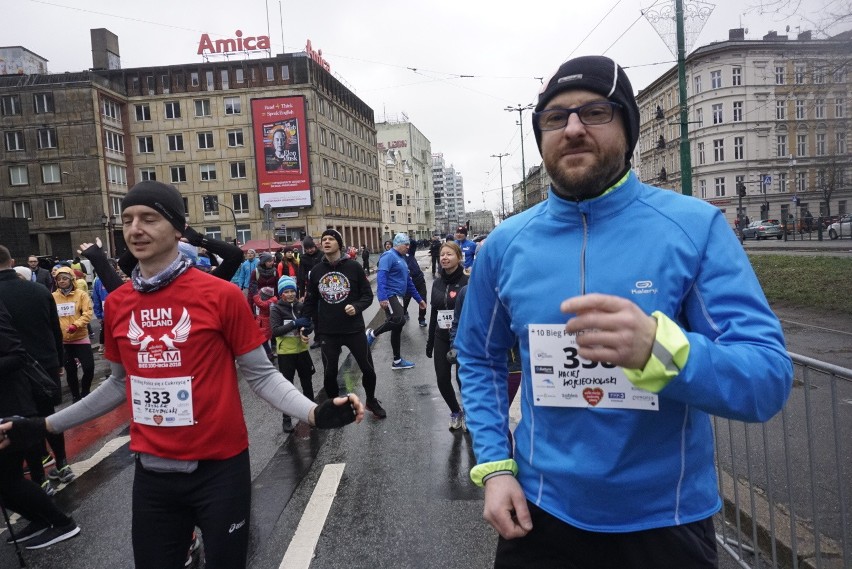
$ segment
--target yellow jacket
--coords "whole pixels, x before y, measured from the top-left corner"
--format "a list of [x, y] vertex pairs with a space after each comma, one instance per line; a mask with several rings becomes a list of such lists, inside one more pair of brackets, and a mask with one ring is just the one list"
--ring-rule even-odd
[[[88, 336], [87, 325], [93, 318], [93, 305], [89, 293], [74, 287], [67, 296], [58, 289], [52, 293], [56, 304], [64, 342], [71, 342], [83, 339]], [[73, 325], [78, 328], [73, 332], [68, 332], [68, 327]]]

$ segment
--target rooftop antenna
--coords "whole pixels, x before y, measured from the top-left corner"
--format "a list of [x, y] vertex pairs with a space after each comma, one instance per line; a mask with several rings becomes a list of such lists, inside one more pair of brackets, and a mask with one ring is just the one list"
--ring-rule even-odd
[[279, 12], [280, 28], [281, 34], [282, 50], [282, 54], [286, 52], [286, 49], [284, 45], [283, 21], [282, 1], [279, 0]]

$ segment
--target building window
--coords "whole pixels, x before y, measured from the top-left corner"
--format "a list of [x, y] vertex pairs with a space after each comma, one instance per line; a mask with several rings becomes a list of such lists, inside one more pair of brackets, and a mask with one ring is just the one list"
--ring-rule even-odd
[[814, 70], [813, 75], [813, 84], [823, 84], [825, 81], [825, 74], [823, 66], [818, 63]]
[[280, 69], [281, 74], [281, 78], [283, 81], [287, 81], [290, 79], [289, 66], [287, 65], [282, 65]]
[[787, 135], [776, 135], [776, 150], [777, 148], [776, 157], [786, 157], [788, 153], [787, 152]]
[[124, 154], [124, 138], [122, 134], [108, 130], [104, 130], [105, 147], [109, 150], [120, 154]]
[[739, 136], [733, 138], [734, 156], [734, 160], [740, 160], [744, 159], [744, 137]]
[[322, 173], [325, 177], [329, 176], [329, 163], [328, 159], [324, 158], [322, 160]]
[[195, 117], [202, 117], [211, 116], [210, 99], [198, 99], [194, 101], [195, 107]]
[[835, 101], [835, 118], [845, 118], [845, 100], [842, 98], [837, 98]]
[[152, 181], [156, 180], [156, 172], [154, 168], [141, 168], [140, 171], [140, 177], [142, 181]]
[[806, 115], [805, 101], [798, 98], [795, 102], [795, 117], [797, 120], [801, 120], [805, 119]]
[[794, 68], [794, 80], [795, 84], [803, 84], [805, 75], [805, 64], [797, 64]]
[[54, 112], [54, 102], [52, 93], [39, 93], [33, 95], [34, 105], [34, 110], [36, 114], [50, 113]]
[[8, 95], [0, 97], [0, 110], [3, 116], [11, 116], [21, 114], [21, 104], [19, 95]]
[[210, 149], [214, 148], [213, 137], [213, 132], [198, 132], [197, 137], [198, 149]]
[[325, 199], [324, 204], [326, 207], [330, 207], [331, 203], [331, 195], [330, 190], [325, 190]]
[[122, 197], [112, 196], [109, 197], [110, 203], [110, 213], [114, 215], [120, 216], [121, 211], [121, 207]]
[[45, 214], [48, 219], [56, 219], [65, 217], [64, 210], [64, 205], [62, 199], [47, 199], [44, 201], [45, 209]]
[[107, 118], [111, 119], [114, 121], [121, 122], [121, 117], [120, 108], [119, 104], [112, 100], [108, 99], [104, 99], [102, 106], [102, 115]]
[[835, 155], [845, 155], [846, 151], [846, 132], [835, 133]]
[[244, 142], [243, 131], [239, 129], [227, 131], [228, 143], [228, 147], [240, 147], [244, 146]]
[[233, 209], [236, 214], [249, 214], [249, 197], [247, 193], [238, 193], [233, 195]]
[[217, 226], [211, 227], [205, 227], [205, 236], [209, 239], [222, 240], [222, 236], [221, 227]]
[[274, 67], [272, 66], [266, 66], [265, 69], [266, 76], [266, 80], [270, 82], [274, 81]]
[[169, 150], [172, 151], [184, 151], [184, 142], [182, 134], [171, 134], [167, 135]]
[[190, 83], [192, 87], [198, 87], [200, 84], [199, 77], [199, 73], [197, 72], [191, 72], [190, 75]]
[[141, 136], [137, 137], [138, 147], [138, 153], [154, 153], [153, 136]]
[[219, 215], [219, 205], [218, 198], [211, 200], [203, 200], [203, 211], [204, 215]]
[[216, 173], [215, 164], [200, 164], [200, 177], [201, 181], [212, 181], [216, 180]]
[[32, 219], [32, 215], [30, 203], [29, 201], [13, 201], [13, 217], [21, 219]]
[[725, 184], [725, 177], [716, 177], [714, 179], [715, 193], [715, 197], [723, 197], [726, 195]]
[[214, 74], [212, 70], [207, 70], [203, 73], [205, 73], [205, 86], [207, 91], [211, 91], [215, 89]]
[[224, 90], [229, 89], [229, 70], [225, 69], [220, 70], [220, 74], [221, 88]]
[[332, 178], [336, 180], [339, 179], [338, 168], [338, 167], [337, 163], [332, 163]]
[[796, 191], [802, 193], [806, 191], [806, 172], [796, 172]]
[[147, 104], [136, 104], [135, 109], [136, 121], [150, 121], [151, 119], [150, 106]]
[[337, 207], [340, 207], [341, 205], [340, 192], [335, 192], [335, 201], [334, 205]]
[[231, 179], [241, 179], [246, 178], [246, 166], [244, 161], [239, 161], [235, 162], [230, 162], [230, 175]]
[[776, 107], [775, 111], [776, 116], [776, 120], [786, 120], [786, 100], [776, 100]]
[[807, 134], [797, 134], [797, 146], [796, 153], [798, 157], [803, 157], [807, 156]]
[[720, 104], [712, 104], [712, 110], [713, 124], [721, 124], [723, 121], [723, 106], [720, 102]]
[[695, 111], [695, 121], [699, 128], [704, 126], [703, 125], [703, 109], [701, 108], [696, 108]]
[[107, 181], [112, 184], [126, 186], [127, 184], [126, 167], [114, 164], [108, 164], [107, 175]]
[[327, 145], [327, 132], [324, 128], [320, 128], [320, 141], [322, 145]]
[[185, 166], [171, 166], [170, 169], [170, 178], [172, 183], [186, 183], [187, 179]]
[[741, 122], [743, 119], [743, 101], [733, 101], [733, 113], [732, 120], [735, 122]]
[[165, 102], [165, 119], [177, 119], [181, 118], [181, 114], [180, 103], [176, 101]]
[[236, 228], [238, 241], [242, 243], [246, 243], [252, 239], [250, 225], [238, 225]]
[[38, 145], [39, 149], [46, 149], [57, 148], [58, 145], [56, 133], [55, 129], [51, 128], [38, 129]]
[[718, 89], [722, 87], [721, 70], [711, 71], [711, 89]]
[[244, 71], [242, 68], [236, 68], [235, 71], [235, 82], [239, 84], [241, 84], [245, 82], [245, 78]]
[[781, 85], [785, 84], [785, 70], [784, 66], [775, 66], [775, 85]]
[[227, 115], [236, 115], [241, 114], [241, 99], [238, 97], [227, 97], [224, 99], [225, 113]]
[[787, 173], [779, 173], [778, 176], [779, 192], [783, 193], [787, 193]]
[[713, 139], [714, 155], [714, 162], [724, 162], [724, 139]]
[[694, 88], [695, 94], [698, 94], [702, 92], [702, 85], [701, 76], [697, 74], [694, 78]]
[[28, 184], [28, 174], [27, 167], [24, 165], [9, 166], [10, 182], [11, 186], [20, 186]]
[[826, 133], [817, 133], [815, 139], [815, 152], [816, 156], [824, 156], [826, 153]]
[[732, 83], [733, 86], [741, 86], [742, 76], [742, 67], [732, 67], [731, 73]]
[[5, 143], [6, 151], [12, 152], [13, 151], [21, 151], [25, 150], [24, 134], [23, 131], [10, 131], [5, 133]]

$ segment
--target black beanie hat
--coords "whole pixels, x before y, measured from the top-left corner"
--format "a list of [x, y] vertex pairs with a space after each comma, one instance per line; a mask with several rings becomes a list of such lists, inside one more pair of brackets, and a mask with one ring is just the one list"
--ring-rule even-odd
[[[544, 109], [548, 102], [559, 93], [569, 90], [588, 90], [601, 95], [612, 101], [622, 105], [623, 121], [626, 131], [627, 146], [626, 163], [630, 163], [639, 135], [639, 111], [630, 81], [623, 69], [612, 60], [603, 56], [582, 56], [564, 62], [558, 69], [544, 84], [539, 94], [535, 109], [536, 113]], [[541, 149], [541, 132], [533, 119], [533, 129], [539, 149]]]
[[186, 226], [186, 221], [184, 213], [184, 205], [182, 197], [178, 190], [173, 186], [151, 180], [138, 183], [131, 188], [122, 200], [121, 207], [122, 212], [130, 206], [141, 205], [149, 207], [157, 211], [179, 231], [183, 233]]
[[310, 236], [306, 236], [302, 241], [303, 250], [309, 248], [313, 247], [317, 247], [312, 237]]
[[334, 229], [330, 228], [322, 232], [321, 238], [325, 236], [332, 236], [338, 243], [341, 251], [345, 250], [344, 249], [343, 239], [340, 233]]

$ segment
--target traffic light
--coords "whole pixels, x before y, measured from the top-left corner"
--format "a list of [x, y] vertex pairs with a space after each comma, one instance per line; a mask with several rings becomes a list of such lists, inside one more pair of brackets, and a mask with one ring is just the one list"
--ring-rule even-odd
[[738, 196], [745, 196], [746, 194], [746, 187], [744, 182], [740, 181], [739, 183], [738, 181], [736, 187]]

